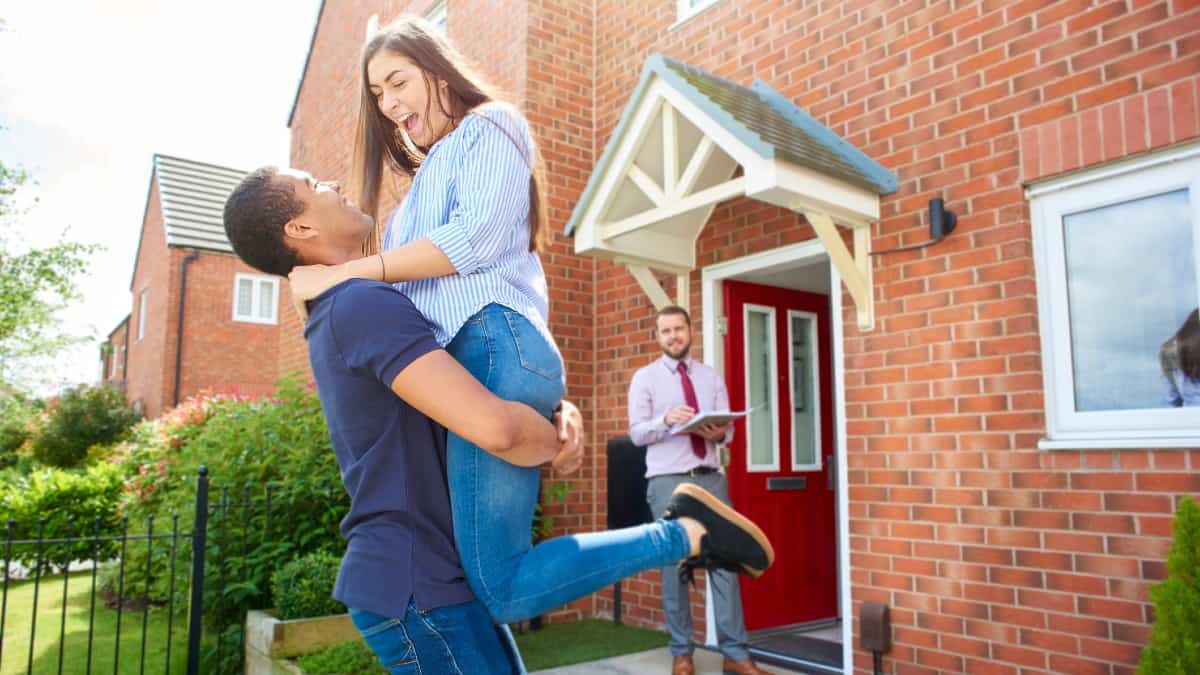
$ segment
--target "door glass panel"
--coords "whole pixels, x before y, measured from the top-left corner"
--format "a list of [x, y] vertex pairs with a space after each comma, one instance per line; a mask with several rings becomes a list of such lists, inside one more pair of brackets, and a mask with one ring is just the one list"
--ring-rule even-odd
[[774, 310], [770, 308], [759, 308], [745, 305], [746, 350], [747, 406], [751, 411], [748, 419], [747, 430], [749, 449], [747, 456], [749, 469], [778, 469], [777, 437], [775, 425], [776, 415], [776, 359], [774, 335]]
[[1062, 221], [1068, 290], [1070, 335], [1077, 412], [1163, 408], [1174, 405], [1164, 365], [1172, 354], [1164, 348], [1197, 305], [1197, 244], [1188, 191], [1183, 189], [1063, 216]]
[[792, 426], [792, 464], [795, 469], [819, 467], [818, 455], [819, 439], [818, 415], [819, 411], [816, 383], [817, 374], [815, 317], [809, 314], [790, 311], [791, 378]]

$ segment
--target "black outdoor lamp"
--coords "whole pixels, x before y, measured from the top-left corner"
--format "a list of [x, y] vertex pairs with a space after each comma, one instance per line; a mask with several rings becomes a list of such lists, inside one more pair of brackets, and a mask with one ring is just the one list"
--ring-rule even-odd
[[956, 213], [945, 208], [943, 198], [934, 198], [929, 200], [929, 218], [930, 240], [926, 242], [889, 249], [870, 252], [870, 255], [881, 255], [887, 253], [919, 249], [938, 243], [944, 239], [954, 230], [957, 223], [957, 217]]

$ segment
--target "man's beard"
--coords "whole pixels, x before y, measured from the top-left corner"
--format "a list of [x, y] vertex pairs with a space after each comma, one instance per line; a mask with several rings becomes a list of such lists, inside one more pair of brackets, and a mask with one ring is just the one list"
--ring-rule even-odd
[[678, 354], [673, 353], [666, 348], [662, 349], [663, 353], [669, 357], [676, 360], [683, 360], [689, 353], [691, 344], [689, 342], [681, 348]]

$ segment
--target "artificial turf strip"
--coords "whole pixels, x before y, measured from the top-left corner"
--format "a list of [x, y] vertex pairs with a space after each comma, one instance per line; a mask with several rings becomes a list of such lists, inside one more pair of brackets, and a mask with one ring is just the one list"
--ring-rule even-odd
[[[663, 633], [616, 624], [599, 619], [563, 624], [551, 624], [540, 630], [515, 634], [526, 667], [529, 672], [617, 656], [661, 647], [667, 645], [667, 636]], [[308, 675], [376, 675], [387, 673], [379, 665], [370, 649], [361, 641], [352, 641], [300, 658], [298, 664]]]

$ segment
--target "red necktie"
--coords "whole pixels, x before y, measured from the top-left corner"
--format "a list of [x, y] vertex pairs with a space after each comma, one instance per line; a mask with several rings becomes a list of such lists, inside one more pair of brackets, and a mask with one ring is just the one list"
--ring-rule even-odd
[[[699, 414], [700, 410], [695, 390], [692, 382], [688, 374], [686, 364], [681, 360], [678, 365], [678, 371], [680, 375], [682, 386], [686, 404]], [[704, 459], [706, 456], [706, 444], [704, 440], [697, 435], [688, 433], [693, 452], [697, 458]]]

